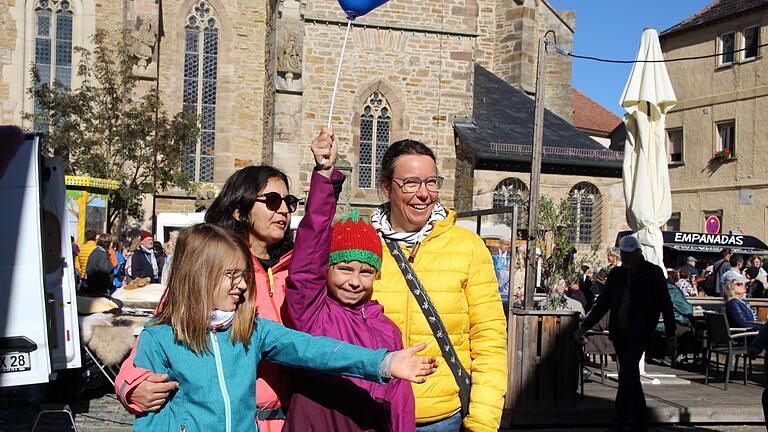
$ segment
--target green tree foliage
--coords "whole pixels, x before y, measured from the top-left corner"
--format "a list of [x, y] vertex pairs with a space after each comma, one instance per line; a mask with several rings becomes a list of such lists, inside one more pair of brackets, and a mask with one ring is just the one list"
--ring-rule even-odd
[[152, 194], [175, 187], [190, 191], [192, 187], [183, 168], [187, 152], [186, 143], [195, 142], [199, 133], [197, 117], [180, 113], [168, 115], [156, 88], [145, 89], [133, 73], [134, 59], [129, 53], [126, 34], [117, 42], [104, 31], [100, 31], [93, 37], [95, 49], [91, 52], [82, 48], [74, 48], [80, 58], [76, 73], [81, 85], [71, 91], [57, 81], [52, 85], [41, 83], [36, 70], [32, 69], [33, 85], [27, 90], [39, 108], [38, 114], [26, 114], [25, 119], [47, 128], [47, 135], [43, 142], [43, 152], [64, 159], [67, 175], [84, 175], [115, 180], [119, 183], [118, 189], [109, 192], [108, 230], [112, 231], [116, 222], [122, 223], [129, 217], [142, 218], [142, 194]]

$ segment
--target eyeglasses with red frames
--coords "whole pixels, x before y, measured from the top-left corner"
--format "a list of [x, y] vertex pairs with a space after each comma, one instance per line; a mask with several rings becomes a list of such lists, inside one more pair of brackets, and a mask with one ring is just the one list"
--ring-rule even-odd
[[232, 289], [238, 287], [243, 280], [247, 283], [245, 284], [249, 286], [252, 284], [254, 275], [253, 271], [249, 270], [237, 269], [227, 269], [224, 273], [230, 280], [230, 285]]
[[270, 211], [278, 211], [284, 201], [289, 213], [294, 213], [298, 207], [299, 199], [295, 196], [290, 194], [283, 197], [278, 192], [268, 192], [257, 197], [255, 201], [264, 203]]

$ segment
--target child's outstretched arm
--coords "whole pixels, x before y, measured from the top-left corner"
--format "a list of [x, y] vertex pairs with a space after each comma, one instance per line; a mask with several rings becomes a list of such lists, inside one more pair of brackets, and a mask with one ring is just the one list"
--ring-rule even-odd
[[312, 175], [309, 193], [305, 209], [305, 215], [299, 225], [296, 235], [294, 253], [289, 269], [289, 276], [287, 280], [286, 299], [292, 321], [296, 329], [308, 332], [319, 312], [327, 295], [326, 286], [327, 263], [329, 258], [332, 230], [331, 226], [335, 212], [337, 200], [334, 191], [334, 183], [343, 182], [345, 176], [339, 171], [334, 169], [336, 158], [336, 146], [332, 128], [325, 128], [312, 143], [311, 148], [317, 166]]
[[257, 344], [263, 359], [276, 363], [334, 374], [344, 375], [380, 383], [384, 383], [390, 378], [398, 378], [418, 383], [425, 382], [426, 376], [434, 373], [438, 365], [435, 358], [420, 357], [415, 354], [424, 349], [426, 345], [422, 344], [398, 351], [389, 353], [384, 349], [372, 350], [327, 337], [320, 337], [289, 329], [268, 320], [259, 318], [257, 322], [259, 337]]

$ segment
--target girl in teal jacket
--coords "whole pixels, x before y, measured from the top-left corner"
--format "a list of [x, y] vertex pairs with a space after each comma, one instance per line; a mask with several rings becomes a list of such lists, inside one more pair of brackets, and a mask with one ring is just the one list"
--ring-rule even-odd
[[258, 319], [253, 300], [245, 295], [255, 295], [256, 290], [251, 288], [253, 274], [247, 246], [237, 234], [225, 228], [208, 224], [199, 224], [183, 231], [178, 239], [163, 310], [142, 332], [134, 361], [136, 366], [166, 374], [180, 385], [158, 412], [138, 415], [134, 423], [134, 431], [254, 431], [256, 366], [262, 359], [281, 364], [354, 377], [381, 383], [393, 377], [422, 383], [437, 367], [436, 359], [419, 357], [414, 354], [423, 349], [423, 345], [389, 353], [382, 349], [375, 351], [325, 337], [315, 337], [289, 329], [268, 320]]

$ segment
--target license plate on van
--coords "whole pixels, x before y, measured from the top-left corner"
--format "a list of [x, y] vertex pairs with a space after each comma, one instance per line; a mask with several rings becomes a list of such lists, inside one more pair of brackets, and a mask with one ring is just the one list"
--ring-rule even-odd
[[23, 371], [31, 370], [30, 354], [22, 352], [4, 354], [0, 355], [0, 373], [18, 372]]

